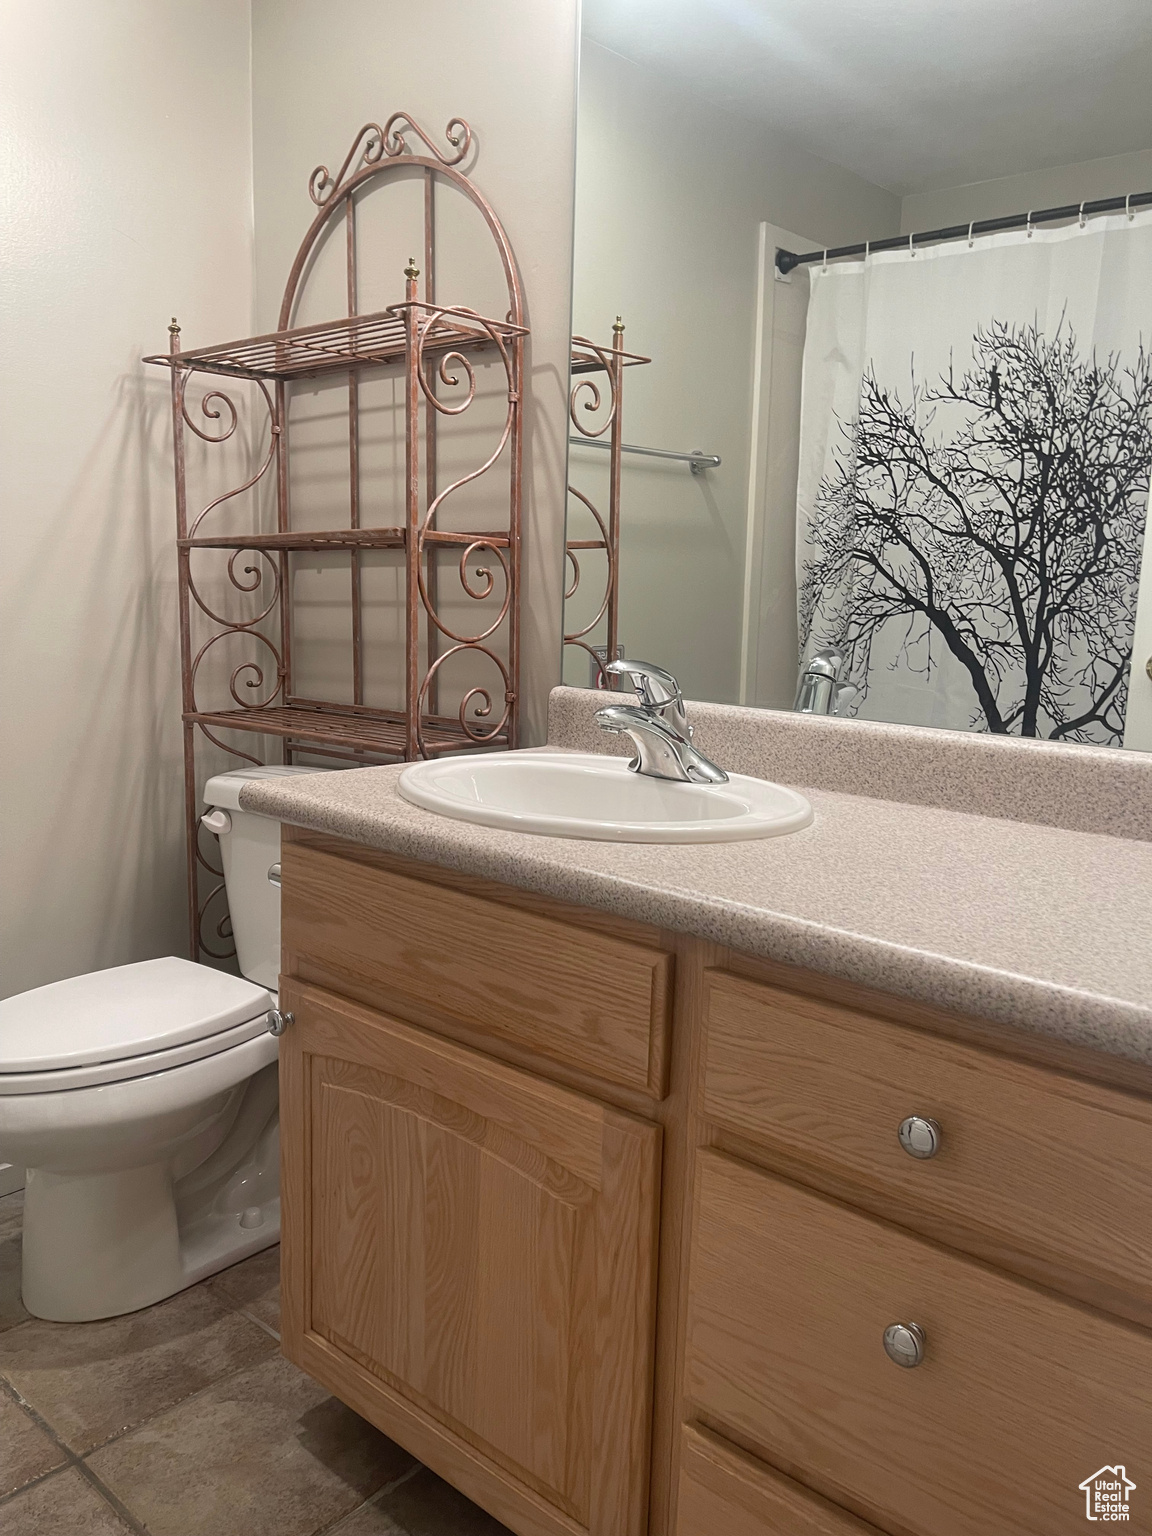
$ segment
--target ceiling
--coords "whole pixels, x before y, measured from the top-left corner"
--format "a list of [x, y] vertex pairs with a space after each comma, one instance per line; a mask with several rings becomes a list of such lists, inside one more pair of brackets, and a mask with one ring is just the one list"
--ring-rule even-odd
[[794, 142], [900, 195], [1032, 171], [1152, 147], [1152, 0], [584, 0], [584, 35], [635, 61], [680, 77], [699, 96], [785, 132]]

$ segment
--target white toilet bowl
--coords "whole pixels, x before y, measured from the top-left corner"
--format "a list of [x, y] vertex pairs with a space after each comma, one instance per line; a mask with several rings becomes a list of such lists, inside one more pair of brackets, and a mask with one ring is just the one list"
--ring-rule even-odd
[[74, 977], [0, 1001], [0, 1159], [26, 1167], [22, 1291], [25, 1307], [36, 1316], [57, 1321], [87, 1321], [147, 1306], [279, 1240], [278, 1042], [268, 1029], [279, 960], [279, 823], [239, 810], [238, 790], [250, 777], [316, 770], [273, 767], [220, 776], [207, 785], [208, 825], [220, 835], [238, 955], [247, 980], [171, 956]]
[[[279, 1238], [276, 1038], [268, 1033], [269, 992], [248, 982], [172, 957], [72, 978], [0, 1003], [0, 1149], [26, 1171], [22, 1288], [25, 1305], [34, 1315], [64, 1322], [111, 1316], [150, 1304]], [[165, 1023], [175, 1044], [140, 1051], [142, 1037], [151, 1046]]]

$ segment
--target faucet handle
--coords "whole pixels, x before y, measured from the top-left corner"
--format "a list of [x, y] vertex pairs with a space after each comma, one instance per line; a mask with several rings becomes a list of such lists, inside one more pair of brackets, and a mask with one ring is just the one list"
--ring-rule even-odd
[[644, 661], [621, 658], [608, 663], [605, 670], [609, 675], [627, 677], [643, 706], [651, 710], [669, 715], [676, 726], [688, 735], [680, 686], [676, 678], [662, 667]]

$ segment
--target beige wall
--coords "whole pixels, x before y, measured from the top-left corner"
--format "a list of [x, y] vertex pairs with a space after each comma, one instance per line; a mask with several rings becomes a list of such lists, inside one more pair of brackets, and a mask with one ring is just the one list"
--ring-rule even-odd
[[901, 232], [934, 229], [975, 220], [1010, 216], [1034, 208], [1059, 207], [1081, 202], [1152, 191], [1152, 149], [1149, 149], [1045, 170], [907, 196], [902, 201]]
[[[449, 118], [459, 114], [471, 124], [476, 140], [474, 179], [502, 219], [519, 261], [531, 327], [526, 414], [526, 560], [523, 685], [528, 743], [544, 739], [547, 692], [558, 678], [560, 626], [577, 28], [577, 0], [428, 0], [417, 6], [386, 0], [253, 0], [253, 91], [257, 312], [261, 325], [274, 326], [287, 270], [314, 210], [307, 193], [308, 174], [321, 161], [336, 170], [360, 125], [406, 109], [439, 141]], [[346, 576], [320, 560], [301, 569], [296, 583], [308, 639], [300, 658], [317, 684], [337, 687], [349, 674], [345, 615]], [[316, 390], [294, 412], [294, 436], [309, 483], [299, 494], [310, 498], [309, 514], [332, 524], [347, 513], [344, 476], [328, 475], [346, 401], [341, 391]], [[414, 243], [418, 205], [412, 199], [397, 223], [371, 211], [386, 204], [375, 192], [360, 225], [366, 236], [376, 217], [374, 255], [363, 266], [362, 305], [374, 297], [382, 305], [402, 298], [402, 266]], [[437, 297], [481, 305], [493, 301], [490, 241], [455, 244], [451, 204], [444, 205]], [[394, 503], [399, 489], [396, 460], [388, 455], [399, 401], [383, 387], [373, 399], [381, 426], [378, 458], [366, 472], [367, 493], [385, 505]], [[400, 622], [393, 577], [382, 560], [371, 576], [369, 624], [374, 638], [394, 645]], [[334, 246], [322, 256], [307, 302], [321, 306], [342, 301], [339, 255]]]
[[[185, 950], [184, 863], [169, 407], [165, 375], [140, 365], [141, 354], [165, 349], [167, 318], [178, 314], [187, 346], [248, 333], [257, 317], [272, 321], [289, 259], [311, 214], [305, 177], [321, 158], [337, 165], [359, 123], [403, 106], [436, 131], [456, 112], [473, 122], [479, 146], [475, 178], [504, 218], [521, 264], [533, 328], [527, 457], [529, 487], [526, 679], [532, 731], [542, 734], [547, 690], [558, 674], [576, 39], [576, 0], [488, 0], [470, 5], [258, 0], [250, 17], [248, 0], [121, 0], [113, 10], [65, 0], [55, 5], [7, 4], [0, 70], [0, 117], [5, 129], [2, 324], [5, 369], [0, 419], [5, 557], [0, 573], [4, 738], [1, 835], [0, 988], [5, 994], [88, 969]], [[206, 492], [234, 482], [240, 453], [190, 444]], [[256, 133], [260, 255], [254, 288], [252, 135]]]
[[0, 793], [0, 989], [8, 993], [93, 968], [184, 950], [185, 928], [173, 507], [166, 375], [140, 365], [141, 354], [166, 348], [168, 318], [176, 312], [190, 336], [213, 339], [246, 332], [251, 316], [249, 21], [246, 0], [197, 0], [196, 4], [121, 0], [113, 7], [68, 0], [5, 5], [0, 58], [0, 120], [3, 124], [0, 323], [3, 357], [0, 413], [3, 543], [0, 583], [3, 748]]
[[[686, 92], [676, 81], [586, 41], [581, 56], [574, 289], [575, 330], [610, 343], [613, 318], [623, 314], [627, 347], [653, 357], [652, 365], [628, 371], [623, 435], [630, 443], [721, 455], [723, 466], [694, 478], [686, 465], [625, 457], [622, 524], [620, 637], [630, 653], [671, 666], [690, 697], [734, 701], [738, 696], [748, 488], [758, 229], [763, 220], [826, 244], [895, 233], [899, 223], [899, 198], [795, 147], [758, 124], [726, 113]], [[579, 447], [572, 451], [572, 482], [606, 508], [605, 455]], [[583, 613], [601, 574], [592, 557], [572, 615]], [[588, 682], [588, 658], [569, 652], [567, 677], [574, 682]], [[587, 537], [580, 514], [574, 514], [573, 533]]]

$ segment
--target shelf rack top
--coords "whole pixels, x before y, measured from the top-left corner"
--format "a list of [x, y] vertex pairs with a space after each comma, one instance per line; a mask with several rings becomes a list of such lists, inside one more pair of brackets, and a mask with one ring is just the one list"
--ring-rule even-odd
[[[249, 378], [286, 379], [310, 377], [384, 365], [403, 359], [407, 341], [407, 312], [410, 306], [406, 301], [375, 312], [182, 352], [147, 356], [145, 362], [181, 369]], [[419, 322], [424, 333], [423, 351], [428, 354], [461, 351], [477, 351], [494, 345], [493, 334], [506, 339], [528, 334], [525, 327], [465, 313], [451, 306], [418, 306], [429, 311]]]
[[[320, 748], [372, 753], [381, 757], [405, 757], [405, 717], [398, 711], [341, 708], [295, 701], [286, 706], [184, 712], [185, 723], [196, 723], [217, 729], [240, 730], [288, 740], [307, 749], [310, 744]], [[448, 751], [483, 750], [509, 743], [507, 731], [500, 730], [487, 737], [472, 736], [454, 718], [421, 714], [423, 755], [431, 757]]]
[[[407, 528], [398, 526], [372, 526], [327, 530], [299, 531], [288, 530], [271, 533], [231, 533], [181, 538], [176, 542], [180, 549], [211, 548], [256, 551], [317, 552], [340, 550], [406, 548], [408, 540]], [[478, 548], [493, 549], [508, 548], [510, 541], [507, 531], [472, 531], [461, 533], [427, 528], [418, 537], [424, 546], [456, 548], [472, 551]]]
[[620, 359], [624, 367], [647, 364], [651, 362], [650, 357], [613, 347], [604, 347], [582, 336], [573, 335], [569, 369], [572, 375], [608, 371], [610, 361]]

